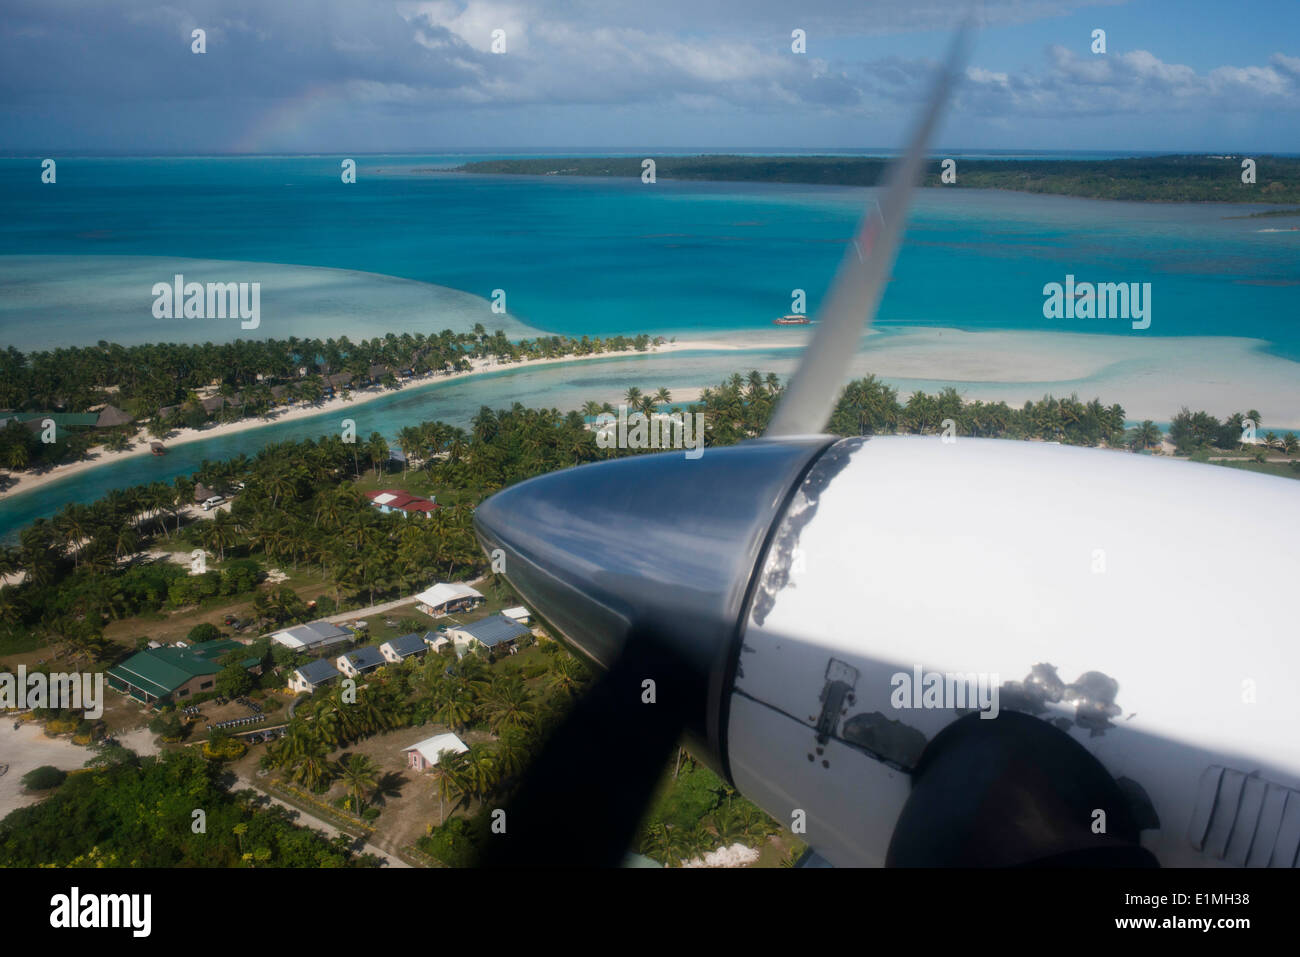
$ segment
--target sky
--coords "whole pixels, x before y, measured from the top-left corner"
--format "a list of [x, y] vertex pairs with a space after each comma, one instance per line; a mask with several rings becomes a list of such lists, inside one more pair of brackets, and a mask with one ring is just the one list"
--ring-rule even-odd
[[[0, 152], [24, 155], [65, 151], [144, 154], [453, 152], [458, 150], [745, 149], [885, 149], [901, 144], [956, 28], [972, 6], [981, 25], [964, 76], [936, 139], [936, 148], [978, 150], [1300, 152], [1300, 2], [1296, 0], [983, 0], [399, 0], [84, 0], [6, 0], [0, 23]], [[1105, 53], [1093, 52], [1095, 30], [1105, 30]], [[204, 30], [205, 53], [193, 52], [195, 29]], [[804, 31], [805, 52], [793, 50], [795, 30]]]

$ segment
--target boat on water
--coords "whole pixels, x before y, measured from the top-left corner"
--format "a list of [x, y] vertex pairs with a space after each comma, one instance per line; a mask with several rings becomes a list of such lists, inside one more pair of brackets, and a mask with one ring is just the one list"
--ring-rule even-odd
[[795, 314], [790, 314], [774, 319], [773, 323], [779, 325], [806, 325], [812, 322], [807, 316]]
[[168, 452], [161, 442], [155, 441], [150, 442], [150, 449], [153, 455], [158, 456], [164, 455]]

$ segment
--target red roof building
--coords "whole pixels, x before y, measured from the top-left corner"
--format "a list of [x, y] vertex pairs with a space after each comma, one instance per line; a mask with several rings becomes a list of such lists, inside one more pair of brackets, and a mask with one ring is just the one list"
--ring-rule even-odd
[[406, 515], [422, 515], [426, 516], [438, 507], [436, 503], [431, 500], [417, 496], [395, 489], [386, 489], [366, 493], [372, 504], [384, 513], [397, 512]]

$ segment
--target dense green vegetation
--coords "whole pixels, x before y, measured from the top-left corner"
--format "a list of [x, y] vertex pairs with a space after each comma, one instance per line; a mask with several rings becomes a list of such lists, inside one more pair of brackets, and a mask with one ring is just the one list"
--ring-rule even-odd
[[773, 819], [684, 752], [680, 752], [643, 821], [637, 847], [640, 852], [666, 866], [672, 866], [737, 843], [756, 848], [781, 829]]
[[21, 782], [24, 788], [29, 791], [41, 791], [50, 790], [59, 786], [67, 779], [67, 772], [49, 765], [45, 765], [36, 768], [21, 777]]
[[1257, 442], [1250, 445], [1251, 451], [1261, 453], [1275, 450], [1293, 456], [1300, 450], [1300, 441], [1290, 432], [1280, 436], [1273, 432], [1261, 432], [1259, 428], [1260, 418], [1258, 412], [1253, 410], [1243, 413], [1236, 413], [1222, 421], [1203, 411], [1193, 413], [1184, 406], [1171, 421], [1169, 436], [1179, 454], [1188, 454], [1209, 449], [1233, 450], [1246, 448], [1248, 443], [1243, 440], [1252, 422]]
[[[957, 159], [956, 188], [1002, 189], [1106, 199], [1181, 202], [1224, 202], [1291, 203], [1300, 201], [1300, 158], [1252, 155], [1257, 164], [1257, 184], [1248, 186], [1241, 183], [1241, 156], [1221, 157], [1179, 155], [1171, 156], [1092, 160]], [[700, 156], [655, 156], [657, 177], [673, 179], [795, 183], [827, 185], [879, 186], [890, 160], [870, 157], [698, 155]], [[643, 157], [542, 158], [477, 161], [458, 167], [461, 172], [487, 174], [641, 177]], [[928, 163], [922, 185], [940, 185], [940, 159]]]
[[14, 470], [44, 467], [84, 457], [89, 449], [102, 441], [110, 448], [125, 448], [141, 421], [149, 420], [149, 433], [162, 439], [174, 428], [264, 415], [277, 405], [298, 402], [317, 403], [331, 391], [344, 391], [367, 385], [395, 386], [400, 378], [468, 370], [471, 359], [491, 357], [503, 363], [627, 350], [645, 351], [657, 341], [646, 335], [601, 338], [548, 336], [511, 342], [500, 329], [490, 335], [478, 324], [473, 333], [392, 334], [354, 344], [348, 339], [239, 340], [228, 344], [151, 344], [126, 347], [101, 340], [96, 346], [64, 348], [24, 354], [11, 346], [0, 352], [0, 409], [18, 412], [80, 412], [110, 403], [135, 421], [108, 428], [58, 427], [52, 443], [44, 443], [30, 427], [11, 420], [0, 432], [0, 464]]
[[[441, 506], [426, 519], [379, 513], [357, 488], [366, 474], [382, 479], [390, 446], [380, 435], [349, 445], [336, 436], [269, 445], [254, 456], [203, 464], [194, 477], [113, 492], [91, 505], [74, 504], [22, 531], [18, 547], [0, 550], [0, 573], [26, 569], [27, 581], [0, 589], [0, 650], [32, 646], [32, 635], [99, 660], [113, 650], [100, 637], [107, 622], [149, 612], [251, 595], [256, 620], [277, 625], [307, 619], [312, 612], [290, 587], [261, 587], [266, 566], [309, 569], [332, 584], [331, 607], [359, 607], [410, 593], [435, 578], [473, 577], [487, 568], [471, 528], [473, 506], [495, 491], [546, 471], [637, 452], [598, 448], [583, 420], [611, 406], [590, 401], [580, 413], [530, 409], [480, 410], [468, 431], [436, 422], [403, 428], [398, 442], [424, 478], [440, 491]], [[896, 390], [872, 376], [848, 384], [831, 418], [830, 431], [842, 435], [902, 433], [1037, 439], [1080, 445], [1148, 449], [1159, 445], [1163, 433], [1150, 421], [1126, 431], [1124, 410], [1116, 404], [1048, 396], [1015, 409], [1002, 402], [965, 401], [953, 387], [935, 394], [917, 391], [901, 402]], [[752, 371], [705, 390], [693, 409], [705, 413], [705, 445], [725, 445], [762, 434], [782, 389], [776, 375]], [[1224, 421], [1184, 409], [1174, 419], [1169, 438], [1184, 455], [1203, 448], [1241, 449], [1244, 421], [1259, 423], [1258, 412], [1237, 413]], [[201, 547], [219, 560], [201, 575], [173, 563], [132, 563], [151, 543], [172, 542], [181, 548]], [[182, 528], [179, 512], [192, 499], [195, 480], [222, 491], [238, 490], [232, 508]], [[645, 393], [633, 386], [624, 398], [629, 407], [652, 412], [671, 404], [671, 392]], [[1267, 447], [1294, 455], [1296, 438], [1260, 432]]]
[[[381, 514], [361, 494], [361, 485], [385, 481], [389, 444], [378, 436], [350, 445], [335, 437], [271, 445], [253, 456], [203, 464], [194, 477], [109, 494], [91, 505], [73, 505], [25, 530], [17, 547], [0, 552], [5, 570], [26, 569], [27, 581], [0, 589], [0, 625], [11, 638], [51, 641], [64, 654], [101, 662], [126, 653], [101, 635], [108, 622], [190, 604], [248, 599], [259, 620], [279, 625], [313, 613], [289, 586], [263, 584], [267, 566], [312, 570], [335, 589], [333, 604], [374, 603], [427, 585], [431, 577], [470, 578], [487, 570], [469, 524], [474, 506], [491, 492], [543, 472], [638, 451], [599, 448], [584, 420], [611, 407], [592, 401], [580, 411], [483, 408], [466, 431], [437, 422], [404, 428], [399, 440], [414, 474], [438, 489], [442, 507], [426, 519]], [[375, 734], [433, 723], [470, 735], [469, 751], [445, 758], [430, 776], [439, 797], [439, 817], [418, 848], [442, 863], [457, 867], [477, 860], [491, 808], [508, 801], [524, 765], [591, 677], [581, 663], [551, 641], [516, 657], [434, 655], [375, 671], [350, 701], [342, 685], [320, 690], [296, 709], [285, 737], [267, 749], [262, 763], [312, 793], [342, 785], [341, 810], [366, 821], [380, 812], [369, 803], [396, 785], [366, 758], [338, 751]], [[16, 813], [0, 825], [0, 856], [13, 863], [49, 859], [59, 863], [339, 866], [350, 861], [344, 849], [293, 827], [282, 813], [262, 810], [217, 788], [210, 762], [237, 758], [245, 745], [218, 733], [197, 752], [147, 762], [108, 748], [101, 769], [73, 774], [43, 803]], [[955, 389], [913, 393], [905, 402], [882, 381], [869, 377], [848, 384], [833, 413], [830, 430], [843, 435], [909, 433], [1034, 439], [1144, 450], [1164, 437], [1151, 421], [1127, 431], [1121, 406], [1048, 396], [1014, 409], [1004, 403], [964, 402]], [[753, 846], [778, 830], [776, 824], [682, 752], [671, 763], [637, 840], [641, 852], [671, 865], [737, 841]], [[762, 433], [782, 391], [778, 377], [754, 370], [707, 389], [690, 409], [705, 413], [707, 445], [727, 445]], [[1260, 421], [1254, 410], [1220, 420], [1184, 409], [1174, 418], [1170, 438], [1180, 450], [1204, 458], [1210, 448], [1241, 448], [1246, 420]], [[262, 639], [222, 664], [218, 689], [228, 695], [246, 693], [253, 681], [233, 660], [251, 655], [264, 661], [263, 683], [283, 683], [275, 673], [300, 659]], [[176, 564], [137, 560], [149, 545], [205, 548], [218, 562], [199, 576]], [[231, 510], [185, 525], [180, 509], [193, 499], [194, 481], [235, 495]], [[632, 388], [624, 403], [649, 414], [672, 406], [671, 392]], [[150, 727], [169, 741], [180, 741], [187, 729], [174, 712], [165, 712]], [[207, 841], [177, 822], [201, 805], [209, 814]], [[67, 818], [86, 830], [73, 835], [48, 833]], [[1295, 452], [1295, 437], [1264, 435], [1276, 447]], [[218, 628], [200, 625], [190, 635], [211, 638]], [[72, 730], [83, 716], [58, 716]], [[494, 594], [506, 586], [492, 579], [484, 587]]]
[[[273, 867], [332, 867], [376, 864], [372, 857], [354, 858], [347, 849], [347, 840], [332, 842], [292, 822], [289, 812], [277, 806], [259, 807], [249, 791], [234, 795], [220, 787], [221, 764], [202, 757], [191, 749], [164, 753], [156, 758], [140, 758], [121, 748], [104, 750], [102, 766], [72, 774], [47, 800], [15, 811], [0, 821], [0, 861], [11, 867], [63, 866], [202, 867], [268, 866]], [[205, 812], [203, 833], [194, 832], [195, 809]]]

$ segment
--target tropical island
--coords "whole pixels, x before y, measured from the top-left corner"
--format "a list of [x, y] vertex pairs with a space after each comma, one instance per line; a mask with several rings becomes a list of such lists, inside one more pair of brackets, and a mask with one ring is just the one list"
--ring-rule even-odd
[[[16, 733], [38, 752], [51, 737], [88, 749], [85, 768], [38, 767], [23, 773], [24, 805], [0, 820], [0, 860], [17, 865], [461, 866], [474, 864], [487, 837], [491, 809], [508, 801], [528, 760], [592, 676], [541, 623], [522, 628], [527, 609], [477, 546], [471, 523], [475, 505], [500, 488], [558, 468], [643, 452], [598, 445], [591, 420], [614, 406], [592, 398], [580, 409], [482, 408], [467, 430], [436, 421], [407, 426], [398, 440], [407, 454], [399, 465], [378, 433], [349, 444], [336, 435], [270, 445], [251, 455], [203, 464], [193, 475], [109, 493], [32, 523], [0, 559], [0, 670], [105, 672], [115, 684], [101, 717], [73, 709], [38, 708], [20, 714]], [[1222, 419], [1182, 408], [1166, 434], [1150, 420], [1128, 429], [1120, 405], [1049, 396], [1022, 406], [964, 400], [955, 389], [907, 396], [870, 375], [846, 386], [829, 425], [836, 435], [955, 434], [1111, 448], [1115, 454], [1172, 454], [1280, 475], [1300, 476], [1293, 434], [1246, 441], [1253, 409]], [[641, 854], [662, 864], [790, 864], [806, 848], [680, 748], [667, 765], [636, 845]], [[783, 389], [778, 376], [754, 370], [700, 391], [698, 402], [674, 403], [671, 391], [628, 388], [620, 403], [649, 416], [681, 409], [705, 415], [707, 446], [728, 445], [761, 434]], [[207, 649], [211, 666], [181, 691], [135, 688], [140, 657], [193, 661]], [[198, 787], [216, 837], [201, 839], [185, 823]], [[452, 611], [428, 608], [431, 593], [478, 596]], [[333, 661], [355, 663], [356, 696], [349, 699]], [[333, 635], [328, 651], [285, 636]], [[163, 821], [162, 839], [137, 841]], [[209, 496], [223, 501], [210, 511], [196, 507]]]
[[[996, 189], [1100, 199], [1168, 202], [1300, 203], [1300, 158], [1278, 156], [1249, 156], [1256, 162], [1256, 184], [1242, 183], [1242, 155], [1178, 155], [1087, 160], [1069, 159], [965, 159], [957, 155], [955, 189]], [[769, 156], [710, 154], [693, 156], [654, 155], [656, 177], [668, 179], [868, 186], [880, 186], [891, 160], [874, 157], [828, 156]], [[641, 178], [643, 157], [620, 156], [616, 157], [556, 157], [475, 161], [456, 167], [454, 171], [472, 174]], [[940, 187], [943, 158], [928, 162], [921, 184]], [[1300, 211], [1290, 210], [1277, 215], [1300, 215]]]
[[365, 401], [412, 384], [462, 376], [505, 365], [643, 353], [671, 345], [662, 337], [617, 335], [605, 338], [550, 336], [512, 341], [500, 330], [489, 335], [480, 323], [472, 333], [393, 334], [354, 343], [346, 337], [335, 339], [241, 340], [221, 345], [165, 343], [126, 347], [105, 341], [89, 346], [24, 353], [11, 346], [0, 354], [0, 463], [10, 471], [3, 491], [15, 491], [20, 479], [74, 463], [88, 463], [93, 449], [118, 454], [165, 451], [164, 439], [183, 441], [263, 424], [274, 418], [317, 413], [349, 403]]

